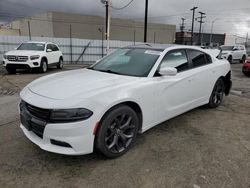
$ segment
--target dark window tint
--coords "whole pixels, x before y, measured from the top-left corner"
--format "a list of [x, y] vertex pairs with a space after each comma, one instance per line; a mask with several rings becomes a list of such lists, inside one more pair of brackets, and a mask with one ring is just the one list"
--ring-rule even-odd
[[52, 49], [52, 51], [59, 51], [58, 47], [56, 45], [52, 44], [51, 43]]
[[24, 43], [20, 45], [17, 49], [18, 50], [26, 50], [39, 51], [43, 51], [45, 46], [44, 44], [38, 43]]
[[206, 54], [205, 55], [207, 63], [212, 63], [212, 59], [210, 55]]
[[175, 50], [167, 53], [165, 57], [164, 57], [160, 66], [160, 68], [167, 67], [172, 67], [176, 68], [178, 72], [180, 72], [189, 69], [189, 65], [185, 50]]
[[188, 54], [190, 59], [192, 62], [193, 67], [197, 67], [202, 66], [207, 64], [206, 55], [206, 54], [197, 50], [188, 50]]
[[47, 51], [48, 49], [52, 50], [52, 45], [50, 44], [47, 45]]

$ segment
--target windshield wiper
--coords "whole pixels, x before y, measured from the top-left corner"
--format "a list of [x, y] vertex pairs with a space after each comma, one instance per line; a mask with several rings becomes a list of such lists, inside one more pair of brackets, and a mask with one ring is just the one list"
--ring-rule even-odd
[[88, 67], [87, 69], [93, 70], [96, 71], [108, 73], [120, 75], [127, 75], [129, 74], [125, 74], [113, 71], [109, 69], [107, 70], [94, 69], [93, 67]]
[[92, 69], [94, 70], [107, 73], [116, 74], [120, 75], [124, 75], [124, 74], [113, 71], [109, 69], [108, 70], [104, 70]]

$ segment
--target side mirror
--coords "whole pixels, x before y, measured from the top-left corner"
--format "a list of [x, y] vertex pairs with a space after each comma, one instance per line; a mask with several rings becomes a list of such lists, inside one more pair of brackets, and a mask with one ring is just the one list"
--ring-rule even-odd
[[177, 69], [172, 67], [162, 67], [164, 68], [160, 68], [159, 73], [160, 75], [165, 76], [175, 76], [177, 73]]
[[238, 49], [239, 48], [235, 47], [234, 46], [233, 51], [237, 51]]
[[52, 50], [51, 49], [47, 49], [46, 52], [52, 52]]

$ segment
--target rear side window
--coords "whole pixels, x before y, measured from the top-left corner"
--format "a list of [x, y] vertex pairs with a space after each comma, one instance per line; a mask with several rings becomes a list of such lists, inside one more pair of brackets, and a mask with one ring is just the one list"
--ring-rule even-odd
[[187, 57], [186, 52], [185, 50], [175, 50], [168, 52], [165, 57], [164, 57], [160, 66], [160, 68], [167, 67], [171, 67], [176, 68], [178, 72], [184, 71], [189, 69], [189, 65]]
[[192, 62], [192, 66], [194, 67], [198, 67], [206, 65], [213, 62], [212, 61], [212, 60], [210, 56], [209, 55], [197, 50], [189, 50], [187, 51], [190, 61]]

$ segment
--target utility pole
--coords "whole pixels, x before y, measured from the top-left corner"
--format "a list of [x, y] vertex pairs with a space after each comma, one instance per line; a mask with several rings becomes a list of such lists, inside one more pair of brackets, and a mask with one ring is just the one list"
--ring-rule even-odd
[[201, 20], [197, 21], [200, 23], [199, 34], [199, 39], [200, 45], [202, 41], [201, 40], [201, 34], [202, 24], [206, 22], [203, 22], [203, 19], [207, 17], [205, 16], [206, 14], [205, 13], [200, 11], [200, 13], [199, 11], [200, 17], [197, 17]]
[[246, 45], [245, 45], [247, 49], [248, 45], [248, 33], [247, 31], [246, 40]]
[[219, 18], [217, 18], [213, 20], [211, 26], [210, 39], [210, 46], [212, 46], [212, 43], [213, 31], [215, 21], [219, 20]]
[[101, 39], [102, 41], [101, 46], [102, 44], [101, 48], [102, 54], [102, 58], [104, 55], [104, 50], [103, 52], [104, 44], [104, 37], [103, 39], [104, 35], [104, 28], [103, 27], [98, 29], [101, 34]]
[[195, 10], [199, 7], [193, 7], [193, 8], [189, 10], [193, 11], [192, 21], [192, 25], [191, 36], [191, 45], [193, 45], [193, 34], [194, 28], [194, 24]]
[[28, 21], [28, 28], [29, 36], [29, 40], [31, 40], [31, 34], [30, 25], [30, 21]]
[[101, 3], [105, 5], [106, 11], [106, 23], [105, 32], [106, 30], [105, 34], [107, 42], [107, 48], [106, 50], [108, 55], [109, 51], [109, 44], [110, 34], [110, 30], [111, 14], [111, 0], [101, 0]]
[[72, 65], [73, 62], [73, 56], [72, 52], [73, 54], [72, 47], [72, 27], [70, 23], [69, 27], [70, 26], [69, 30], [70, 28], [70, 61]]
[[180, 27], [180, 31], [183, 32], [184, 32], [185, 26], [185, 21], [186, 19], [185, 18], [181, 18], [182, 22]]
[[185, 21], [186, 19], [185, 18], [181, 18], [182, 22], [180, 27], [181, 35], [181, 44], [185, 43], [184, 42], [184, 33], [185, 25]]
[[148, 0], [145, 0], [145, 16], [144, 31], [144, 43], [148, 42], [147, 41], [147, 29], [148, 15]]

